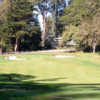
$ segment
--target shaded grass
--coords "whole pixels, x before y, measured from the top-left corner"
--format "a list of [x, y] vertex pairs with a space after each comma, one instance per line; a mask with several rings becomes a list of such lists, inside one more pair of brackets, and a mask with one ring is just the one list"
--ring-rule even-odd
[[[98, 54], [92, 55], [94, 54], [82, 53], [57, 53], [47, 54], [49, 53], [43, 54], [34, 54], [30, 53], [32, 54], [17, 54], [15, 55], [19, 58], [25, 58], [25, 60], [21, 61], [10, 61], [6, 59], [5, 60], [5, 56], [9, 56], [10, 55], [6, 55], [0, 56], [0, 100], [99, 100], [100, 98], [100, 64], [99, 60], [100, 56]], [[57, 55], [62, 55], [75, 56], [72, 58], [58, 58], [54, 57]], [[10, 81], [9, 77], [11, 77]]]

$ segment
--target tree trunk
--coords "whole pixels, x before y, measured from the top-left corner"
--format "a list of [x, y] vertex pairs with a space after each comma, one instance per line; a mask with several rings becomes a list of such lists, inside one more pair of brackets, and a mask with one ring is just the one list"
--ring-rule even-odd
[[94, 54], [96, 51], [97, 41], [96, 37], [97, 39], [97, 36], [95, 32], [93, 35], [92, 47], [93, 51]]
[[14, 48], [14, 52], [17, 52], [18, 48], [18, 40], [17, 37], [15, 43]]
[[42, 47], [46, 46], [45, 45], [46, 37], [46, 20], [44, 15], [43, 18], [43, 26], [42, 37], [41, 36], [42, 40]]
[[93, 48], [93, 53], [97, 52], [96, 51], [96, 43], [93, 43], [92, 50]]
[[2, 54], [2, 47], [0, 47], [0, 54]]

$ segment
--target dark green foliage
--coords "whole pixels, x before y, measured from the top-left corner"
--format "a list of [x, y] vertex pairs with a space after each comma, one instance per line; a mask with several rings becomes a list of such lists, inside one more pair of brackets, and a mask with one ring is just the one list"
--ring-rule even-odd
[[[40, 45], [40, 33], [41, 33], [39, 28], [37, 20], [35, 19], [34, 18], [32, 6], [33, 3], [29, 2], [29, 0], [13, 0], [9, 1], [9, 9], [5, 16], [6, 16], [6, 20], [0, 28], [0, 37], [4, 37], [5, 38], [4, 34], [5, 35], [8, 35], [6, 36], [7, 38], [7, 42], [8, 42], [6, 46], [3, 48], [8, 51], [12, 51], [14, 50], [15, 52], [20, 50], [24, 50], [26, 42], [25, 37], [26, 39], [26, 35], [28, 39], [28, 47], [27, 46], [26, 50], [31, 50], [38, 49], [39, 46], [37, 45]], [[9, 46], [11, 50], [8, 50], [8, 48]], [[5, 39], [2, 38], [3, 42]], [[37, 40], [39, 42], [36, 42]], [[24, 43], [24, 45], [21, 44]], [[35, 44], [34, 45], [34, 46], [31, 45]], [[31, 46], [31, 49], [28, 48], [30, 48]], [[5, 43], [4, 41], [3, 43]], [[32, 23], [34, 24], [31, 24]], [[36, 38], [36, 41], [35, 40]]]
[[88, 0], [73, 0], [70, 5], [66, 8], [65, 7], [64, 16], [61, 18], [61, 22], [66, 25], [67, 23], [67, 25], [71, 23], [71, 24], [75, 25], [79, 25], [81, 20], [82, 20], [82, 18], [86, 16], [88, 13], [88, 12], [87, 6]]
[[39, 34], [34, 34], [34, 32], [31, 36], [27, 35], [27, 34], [20, 38], [19, 43], [20, 43], [19, 47], [19, 51], [28, 51], [37, 50], [41, 49], [41, 43], [40, 45], [41, 41], [41, 35]]
[[[0, 53], [2, 53], [3, 48], [7, 47], [6, 46], [6, 44], [9, 39], [8, 40], [7, 28], [6, 24], [4, 24], [1, 20], [0, 27]], [[8, 44], [9, 44], [9, 43], [8, 42]]]
[[8, 28], [10, 35], [10, 36], [15, 38], [14, 49], [14, 51], [17, 51], [18, 49], [18, 44], [20, 37], [24, 35], [24, 34], [28, 34], [28, 30], [27, 30], [30, 25], [29, 22], [32, 18], [32, 12], [30, 3], [26, 0], [19, 0], [21, 1], [17, 0], [13, 0], [15, 1], [11, 1], [10, 5], [11, 7], [10, 6], [10, 11], [8, 12], [7, 17]]

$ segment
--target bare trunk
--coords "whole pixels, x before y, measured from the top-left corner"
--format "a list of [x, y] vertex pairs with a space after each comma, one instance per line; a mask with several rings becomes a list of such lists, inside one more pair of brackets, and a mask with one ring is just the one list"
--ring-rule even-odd
[[17, 52], [18, 48], [18, 40], [17, 37], [15, 43], [14, 48], [14, 52]]
[[0, 47], [0, 54], [2, 54], [2, 47]]
[[92, 50], [93, 48], [93, 53], [97, 52], [96, 51], [96, 43], [93, 43]]
[[93, 35], [92, 47], [93, 51], [94, 54], [96, 51], [97, 41], [96, 37], [97, 39], [97, 36], [95, 32]]
[[46, 34], [46, 20], [44, 15], [43, 20], [43, 25], [42, 38], [42, 46], [44, 47], [45, 46]]

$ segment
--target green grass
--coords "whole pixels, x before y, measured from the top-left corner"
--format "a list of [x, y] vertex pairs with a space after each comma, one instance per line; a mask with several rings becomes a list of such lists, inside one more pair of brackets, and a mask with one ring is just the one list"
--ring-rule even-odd
[[[17, 54], [15, 55], [19, 58], [24, 58], [24, 60], [20, 61], [10, 61], [4, 58], [10, 55], [4, 55], [0, 56], [0, 100], [100, 100], [100, 55], [98, 54], [78, 53], [61, 53], [63, 54], [56, 53], [48, 54], [50, 53], [40, 54], [35, 54], [30, 53], [28, 54]], [[62, 55], [75, 56], [72, 58], [58, 58], [54, 57], [57, 55]]]

